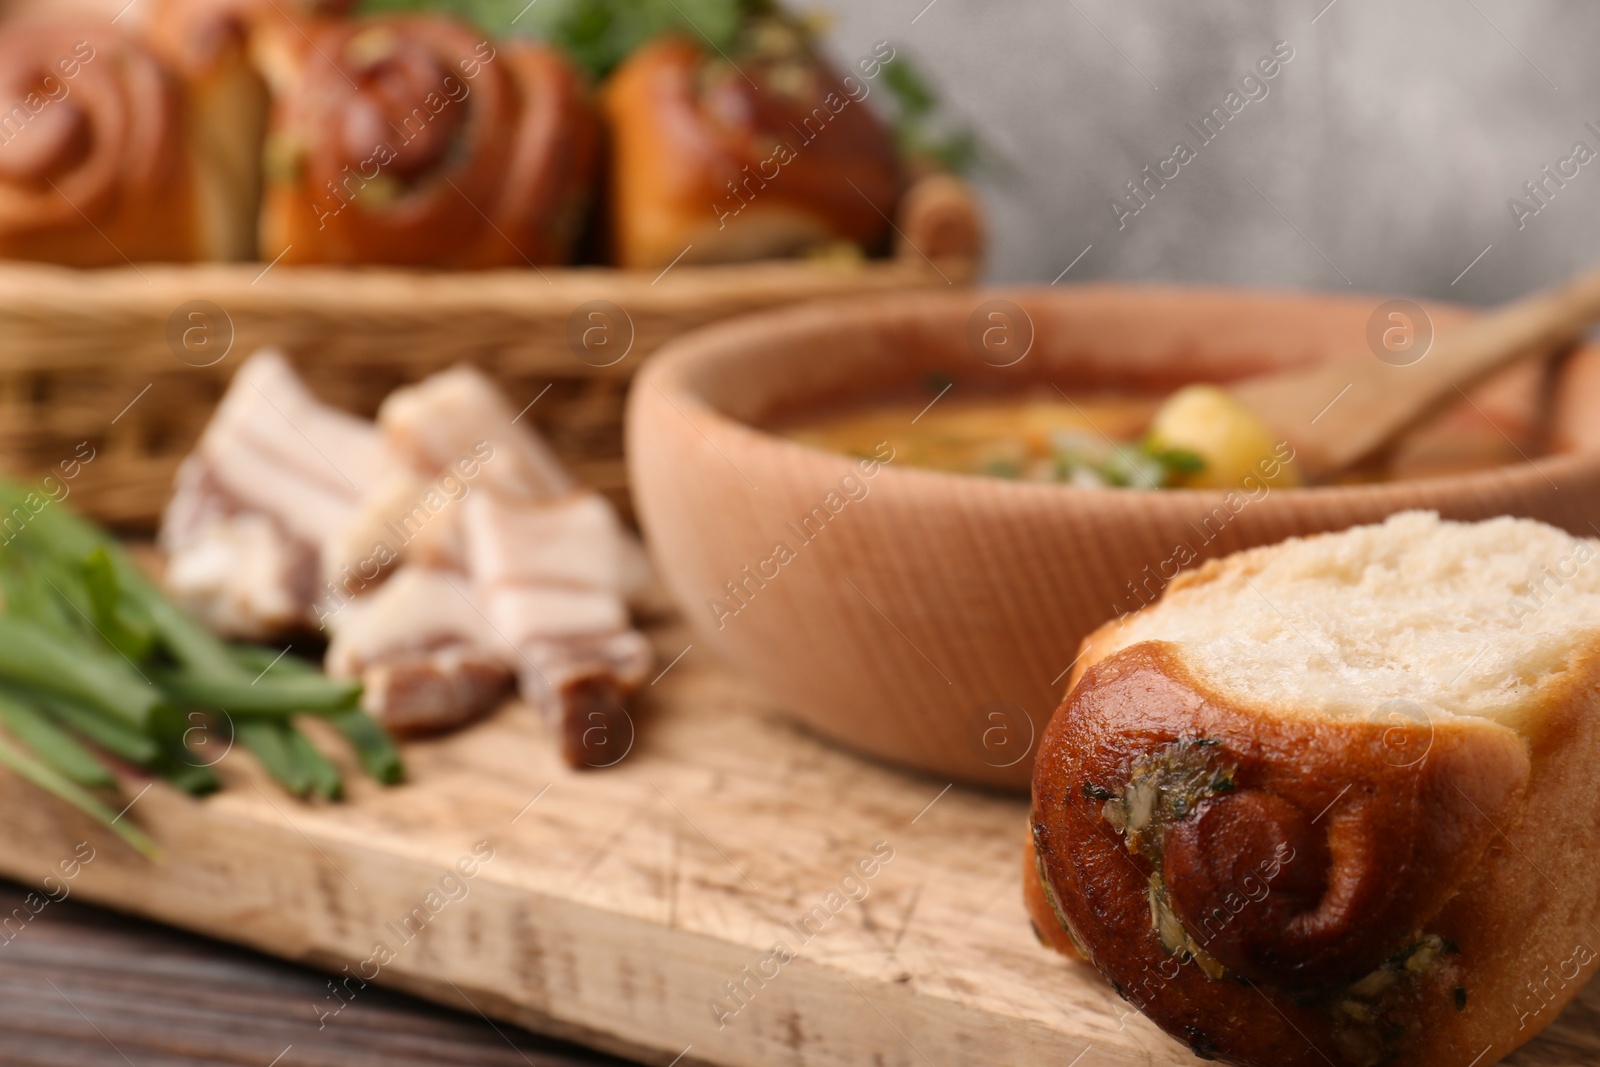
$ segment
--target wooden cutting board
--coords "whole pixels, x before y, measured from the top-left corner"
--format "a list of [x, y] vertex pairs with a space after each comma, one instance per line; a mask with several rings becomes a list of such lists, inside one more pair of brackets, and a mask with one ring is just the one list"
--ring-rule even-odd
[[[0, 802], [7, 814], [0, 871], [23, 882], [124, 910], [323, 968], [345, 985], [305, 1004], [308, 1017], [339, 1027], [339, 1005], [374, 995], [361, 978], [653, 1063], [823, 1067], [960, 1067], [967, 1064], [1177, 1067], [1201, 1062], [1132, 1011], [1091, 971], [1039, 948], [1021, 909], [1019, 850], [1027, 810], [1023, 799], [977, 792], [869, 764], [805, 734], [693, 646], [643, 694], [632, 751], [613, 769], [577, 773], [560, 766], [534, 713], [518, 705], [459, 735], [408, 747], [411, 784], [384, 790], [351, 773], [352, 799], [341, 805], [296, 803], [264, 781], [242, 753], [221, 759], [227, 790], [200, 803], [155, 784], [129, 811], [167, 850], [161, 865], [138, 858], [74, 813], [0, 774]], [[1600, 1062], [1599, 984], [1510, 1062], [1527, 1067]], [[671, 627], [655, 634], [665, 664], [689, 644], [687, 633]], [[28, 922], [48, 921], [48, 903]]]

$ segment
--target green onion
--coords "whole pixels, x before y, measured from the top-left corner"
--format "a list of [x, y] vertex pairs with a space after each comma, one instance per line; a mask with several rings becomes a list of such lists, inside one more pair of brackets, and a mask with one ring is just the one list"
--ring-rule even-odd
[[322, 677], [322, 672], [312, 664], [297, 656], [288, 653], [288, 649], [278, 650], [255, 644], [240, 643], [232, 645], [230, 649], [235, 660], [256, 679], [269, 674], [289, 673]]
[[0, 588], [7, 612], [30, 619], [40, 627], [61, 635], [78, 636], [81, 632], [81, 625], [71, 617], [65, 604], [43, 580], [37, 567], [12, 554], [5, 555], [5, 565], [0, 568]]
[[151, 764], [160, 754], [160, 748], [152, 738], [118, 719], [88, 706], [48, 694], [30, 693], [30, 698], [54, 720], [107, 752], [141, 766]]
[[297, 750], [291, 743], [292, 730], [286, 723], [267, 720], [240, 721], [236, 726], [236, 736], [256, 757], [266, 771], [289, 792], [298, 797], [304, 797], [311, 789], [313, 782], [311, 770], [299, 759]]
[[331, 679], [319, 674], [307, 675], [290, 674], [256, 683], [241, 675], [243, 680], [199, 676], [179, 671], [152, 670], [152, 677], [177, 705], [187, 707], [210, 707], [224, 709], [233, 716], [284, 716], [295, 712], [317, 714], [348, 710], [356, 705], [362, 690], [359, 682]]
[[[119, 757], [196, 796], [222, 786], [212, 767], [239, 741], [278, 783], [300, 798], [313, 791], [332, 801], [343, 796], [339, 769], [293, 726], [303, 714], [324, 717], [338, 729], [372, 776], [388, 784], [403, 777], [398, 750], [381, 727], [359, 709], [360, 684], [327, 677], [309, 663], [260, 646], [232, 646], [217, 637], [165, 596], [114, 538], [45, 495], [0, 479], [0, 513], [20, 509], [28, 516], [20, 531], [0, 545], [0, 724], [18, 744], [0, 734], [0, 763], [107, 825], [140, 851], [154, 855], [154, 845], [84, 788], [115, 789], [118, 780], [95, 751]], [[195, 732], [214, 731], [202, 745]]]
[[78, 785], [93, 788], [111, 788], [117, 785], [115, 777], [98, 759], [36, 708], [8, 693], [0, 692], [0, 722], [40, 760]]
[[404, 780], [404, 771], [398, 748], [381, 725], [363, 712], [352, 710], [330, 716], [330, 722], [355, 750], [368, 774], [381, 783], [392, 786]]
[[122, 596], [113, 561], [105, 548], [101, 547], [90, 554], [82, 568], [83, 583], [92, 611], [92, 622], [97, 632], [116, 649], [131, 660], [142, 660], [148, 656], [154, 643], [153, 627], [149, 618], [134, 602]]
[[291, 728], [288, 738], [290, 750], [300, 766], [309, 774], [312, 786], [318, 794], [331, 801], [340, 799], [343, 794], [343, 786], [340, 774], [334, 764], [321, 754], [304, 734]]
[[163, 779], [176, 788], [193, 796], [206, 796], [221, 789], [221, 781], [210, 768], [190, 764], [179, 761], [166, 761], [157, 768]]
[[161, 694], [132, 664], [114, 653], [97, 650], [87, 644], [72, 649], [13, 615], [0, 615], [0, 680], [12, 682], [78, 701], [117, 717], [133, 727], [144, 727], [152, 710], [163, 702]]
[[131, 823], [122, 821], [121, 817], [89, 793], [53, 769], [27, 755], [0, 738], [0, 762], [31, 783], [72, 806], [104, 825], [133, 848], [151, 859], [160, 859], [160, 851], [152, 840]]
[[[174, 787], [196, 796], [205, 795], [220, 789], [221, 783], [210, 767], [230, 752], [235, 736], [235, 729], [231, 718], [223, 716], [220, 723], [215, 715], [197, 710], [182, 712], [171, 706], [162, 706], [152, 716], [148, 733], [160, 748], [157, 757], [151, 764], [152, 768]], [[225, 733], [226, 737], [222, 754], [213, 759], [203, 761], [196, 749], [207, 749], [212, 742], [209, 735]], [[203, 741], [191, 745], [189, 736], [194, 733], [208, 735]]]
[[[164, 646], [181, 662], [195, 670], [227, 677], [238, 669], [223, 642], [163, 595], [153, 582], [141, 572], [114, 537], [54, 503], [37, 512], [14, 542], [19, 549], [63, 563], [81, 562], [101, 549], [110, 561], [120, 592], [144, 612]], [[14, 484], [0, 483], [0, 510], [8, 510], [26, 498], [28, 491]]]

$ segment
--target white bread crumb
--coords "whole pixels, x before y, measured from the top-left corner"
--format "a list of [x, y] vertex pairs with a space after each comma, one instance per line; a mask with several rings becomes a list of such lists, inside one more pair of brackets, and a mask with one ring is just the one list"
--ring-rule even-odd
[[1385, 522], [1254, 549], [1208, 564], [1174, 582], [1158, 604], [1128, 617], [1109, 634], [1107, 653], [1150, 640], [1172, 642], [1197, 679], [1239, 701], [1288, 713], [1319, 713], [1337, 718], [1368, 717], [1391, 700], [1411, 701], [1430, 715], [1485, 718], [1518, 728], [1541, 690], [1558, 683], [1595, 646], [1600, 624], [1600, 540], [1578, 538], [1538, 521], [1505, 517], [1478, 523], [1441, 521], [1436, 513], [1413, 511], [1394, 515]]

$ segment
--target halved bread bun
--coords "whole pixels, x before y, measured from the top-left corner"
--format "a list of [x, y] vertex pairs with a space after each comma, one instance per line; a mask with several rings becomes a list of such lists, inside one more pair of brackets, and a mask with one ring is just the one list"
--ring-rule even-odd
[[1252, 1066], [1488, 1064], [1529, 1040], [1577, 994], [1600, 960], [1600, 793], [1593, 772], [1600, 749], [1600, 544], [1526, 519], [1457, 524], [1415, 511], [1369, 526], [1240, 553], [1175, 580], [1159, 603], [1104, 627], [1089, 639], [1073, 685], [1042, 739], [1033, 785], [1031, 913], [1049, 943], [1074, 942], [1125, 998], [1201, 1055]]

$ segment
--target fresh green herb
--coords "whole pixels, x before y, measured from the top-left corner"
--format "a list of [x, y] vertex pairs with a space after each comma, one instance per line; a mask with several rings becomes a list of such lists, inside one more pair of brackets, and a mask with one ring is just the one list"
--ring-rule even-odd
[[905, 158], [930, 162], [939, 168], [958, 174], [968, 174], [983, 161], [984, 154], [980, 144], [970, 129], [953, 126], [943, 114], [936, 94], [915, 64], [903, 54], [898, 54], [883, 67], [882, 76], [893, 101], [893, 126], [900, 151]]
[[161, 696], [136, 668], [103, 643], [97, 646], [91, 638], [80, 634], [73, 638], [51, 634], [46, 628], [35, 628], [24, 618], [10, 612], [0, 615], [0, 681], [83, 703], [137, 729], [146, 726], [151, 710], [160, 703]]
[[304, 659], [289, 654], [290, 648], [278, 649], [247, 643], [234, 643], [229, 647], [234, 659], [250, 673], [253, 679], [264, 676], [269, 672], [290, 672], [322, 678], [321, 672]]
[[103, 546], [90, 553], [83, 566], [83, 582], [91, 609], [95, 629], [120, 653], [132, 662], [149, 656], [154, 639], [152, 622], [137, 601], [122, 596], [113, 561]]
[[1166, 485], [1170, 473], [1163, 464], [1143, 449], [1122, 446], [1113, 449], [1101, 467], [1101, 473], [1110, 485], [1127, 488], [1146, 489], [1156, 489]]
[[159, 858], [159, 850], [152, 841], [135, 826], [123, 820], [96, 797], [50, 767], [26, 754], [0, 737], [0, 764], [9, 768], [27, 781], [95, 818], [133, 848], [152, 859]]
[[985, 472], [992, 476], [1012, 480], [1018, 479], [1022, 476], [1023, 470], [1022, 464], [1015, 460], [1009, 459], [995, 459], [985, 464]]
[[1173, 448], [1156, 448], [1147, 441], [1142, 447], [1146, 454], [1172, 471], [1188, 475], [1200, 473], [1205, 469], [1205, 460], [1196, 453], [1188, 450]]
[[161, 766], [159, 770], [163, 779], [175, 788], [196, 797], [205, 796], [218, 791], [221, 787], [221, 781], [210, 768], [174, 761]]
[[337, 801], [343, 797], [343, 783], [338, 769], [324, 756], [320, 753], [303, 733], [290, 729], [288, 739], [291, 753], [310, 779], [311, 787], [317, 794], [330, 801]]
[[524, 0], [361, 0], [358, 10], [371, 13], [416, 10], [444, 12], [472, 22], [493, 36], [536, 36], [563, 50], [595, 79], [603, 78], [643, 43], [667, 33], [679, 33], [721, 52], [732, 52], [748, 17], [772, 10], [767, 0], [539, 0], [531, 5]]
[[37, 492], [0, 479], [0, 512], [21, 509], [31, 517], [26, 527], [0, 548], [0, 764], [106, 825], [138, 850], [154, 856], [153, 844], [104, 800], [117, 790], [117, 778], [97, 753], [106, 753], [160, 776], [179, 789], [199, 796], [221, 787], [211, 767], [238, 740], [291, 793], [337, 800], [344, 791], [338, 770], [293, 724], [297, 716], [316, 716], [331, 720], [375, 778], [390, 784], [403, 776], [397, 749], [382, 728], [359, 709], [360, 685], [327, 678], [311, 664], [275, 651], [223, 642], [172, 602], [142, 573], [114, 537]]
[[266, 771], [291, 794], [301, 798], [309, 792], [313, 783], [312, 773], [300, 756], [299, 749], [291, 742], [292, 732], [286, 723], [270, 721], [245, 721], [236, 724], [236, 736], [256, 757]]
[[138, 765], [150, 765], [160, 756], [160, 746], [147, 734], [93, 708], [41, 692], [31, 694], [34, 703], [56, 723], [73, 732], [103, 751]]
[[404, 771], [397, 746], [380, 725], [369, 716], [356, 709], [336, 714], [330, 718], [332, 724], [355, 750], [364, 768], [370, 776], [384, 784], [397, 784], [404, 779]]
[[1052, 470], [1055, 480], [1078, 486], [1147, 489], [1168, 488], [1183, 484], [1185, 478], [1204, 470], [1204, 461], [1196, 454], [1185, 450], [1156, 448], [1148, 437], [1131, 445], [1114, 443], [1097, 434], [1065, 431], [1055, 435], [1052, 442], [1053, 455]]
[[269, 688], [256, 684], [247, 676], [223, 678], [201, 676], [181, 670], [152, 670], [152, 676], [176, 704], [187, 707], [198, 706], [224, 708], [235, 717], [258, 716], [282, 716], [286, 703], [302, 714], [331, 714], [353, 707], [360, 695], [360, 684], [352, 681], [331, 679], [319, 674], [285, 674], [273, 679]]
[[916, 66], [898, 55], [882, 70], [885, 83], [895, 96], [902, 116], [914, 119], [923, 119], [935, 112], [938, 105], [937, 97]]
[[231, 746], [232, 724], [228, 717], [197, 710], [180, 713], [172, 707], [164, 705], [154, 710], [147, 733], [156, 743], [157, 755], [148, 767], [176, 788], [195, 796], [206, 795], [221, 788], [221, 782], [209, 767], [221, 757], [210, 757], [212, 739], [219, 740], [223, 756]]
[[0, 724], [38, 757], [44, 763], [78, 785], [91, 788], [107, 788], [116, 786], [116, 779], [103, 763], [39, 709], [8, 693], [0, 692]]

